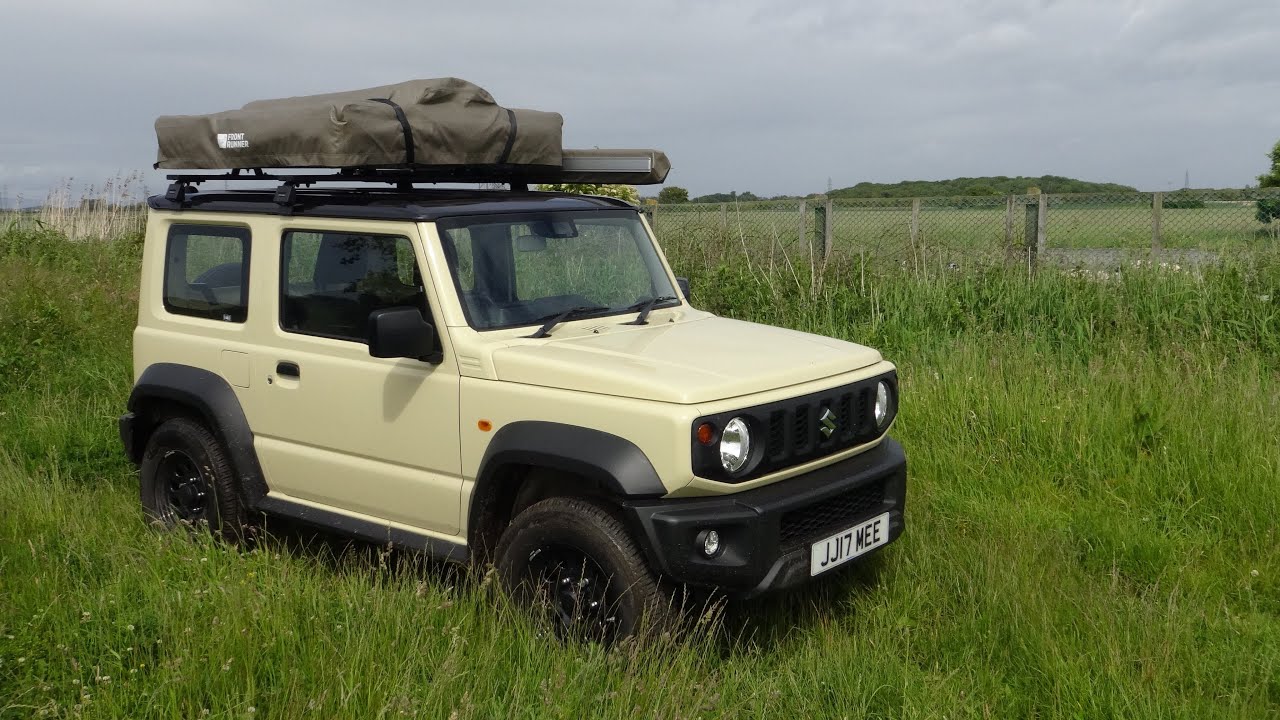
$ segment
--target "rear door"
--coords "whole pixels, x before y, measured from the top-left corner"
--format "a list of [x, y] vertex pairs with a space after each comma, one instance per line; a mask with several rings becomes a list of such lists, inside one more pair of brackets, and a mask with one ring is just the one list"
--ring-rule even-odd
[[255, 372], [266, 379], [256, 387], [250, 411], [257, 451], [272, 494], [356, 516], [448, 535], [458, 534], [461, 480], [458, 429], [458, 375], [453, 353], [447, 345], [447, 333], [437, 332], [440, 362], [374, 358], [367, 353], [367, 318], [372, 311], [388, 307], [416, 306], [435, 327], [442, 328], [432, 288], [424, 285], [419, 233], [413, 224], [385, 224], [392, 229], [371, 234], [349, 222], [335, 220], [288, 223], [283, 227], [277, 256], [276, 321], [272, 338], [253, 359]]

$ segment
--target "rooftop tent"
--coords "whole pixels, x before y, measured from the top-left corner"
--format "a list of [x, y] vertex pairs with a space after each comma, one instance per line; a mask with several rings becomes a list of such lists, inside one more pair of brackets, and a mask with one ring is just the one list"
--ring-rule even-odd
[[562, 119], [559, 114], [529, 110], [510, 110], [499, 106], [488, 92], [471, 83], [454, 78], [413, 81], [355, 91], [250, 102], [238, 110], [195, 116], [161, 116], [155, 124], [159, 144], [158, 167], [168, 169], [246, 168], [337, 168], [367, 166], [510, 164], [560, 166], [562, 159], [561, 136]]
[[562, 118], [558, 113], [504, 108], [485, 90], [459, 78], [417, 80], [355, 91], [250, 102], [239, 109], [206, 115], [159, 117], [155, 124], [159, 149], [156, 167], [166, 169], [326, 168], [331, 169], [399, 168], [446, 180], [501, 181], [512, 177], [532, 182], [624, 182], [638, 184], [661, 183], [670, 167], [663, 153], [647, 150], [563, 150], [562, 145]]

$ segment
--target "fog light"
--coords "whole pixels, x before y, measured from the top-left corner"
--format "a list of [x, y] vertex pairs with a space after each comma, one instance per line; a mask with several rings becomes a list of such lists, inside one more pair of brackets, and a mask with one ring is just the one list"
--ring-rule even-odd
[[709, 558], [715, 557], [719, 553], [721, 548], [719, 536], [717, 530], [709, 530], [702, 533], [702, 550], [705, 556]]

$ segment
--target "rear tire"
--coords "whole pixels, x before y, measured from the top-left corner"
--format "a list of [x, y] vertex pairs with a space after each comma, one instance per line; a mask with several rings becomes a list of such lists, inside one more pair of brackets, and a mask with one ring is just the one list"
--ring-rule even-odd
[[496, 566], [499, 578], [515, 599], [548, 615], [560, 636], [609, 644], [648, 629], [664, 629], [672, 620], [672, 604], [623, 524], [604, 508], [593, 502], [576, 498], [556, 497], [537, 502], [519, 514], [504, 531], [496, 551]]
[[152, 521], [165, 527], [205, 524], [215, 536], [232, 541], [248, 540], [255, 535], [256, 529], [240, 500], [236, 478], [220, 441], [202, 424], [187, 418], [172, 418], [160, 424], [150, 436], [140, 466], [140, 497], [142, 506]]

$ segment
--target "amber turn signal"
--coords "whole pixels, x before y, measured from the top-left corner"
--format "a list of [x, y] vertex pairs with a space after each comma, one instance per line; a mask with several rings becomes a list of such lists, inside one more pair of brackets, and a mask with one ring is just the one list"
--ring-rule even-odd
[[493, 426], [491, 422], [487, 420], [482, 419], [477, 422], [478, 429], [482, 431], [487, 432], [491, 431]]
[[710, 445], [713, 441], [715, 430], [714, 426], [710, 423], [703, 423], [697, 428], [696, 435], [699, 442], [704, 445]]

